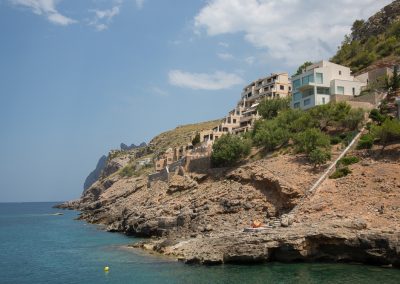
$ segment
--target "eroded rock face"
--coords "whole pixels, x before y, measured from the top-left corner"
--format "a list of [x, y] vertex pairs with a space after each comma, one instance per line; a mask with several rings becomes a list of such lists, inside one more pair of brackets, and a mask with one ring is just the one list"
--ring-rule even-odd
[[[298, 163], [302, 157], [281, 156], [250, 163], [235, 169], [218, 169], [199, 175], [173, 175], [169, 182], [153, 182], [148, 189], [146, 177], [124, 178], [114, 175], [94, 184], [80, 200], [67, 203], [62, 206], [81, 210], [81, 219], [93, 223], [106, 225], [107, 230], [121, 232], [131, 235], [156, 238], [137, 244], [141, 248], [172, 256], [188, 263], [216, 264], [220, 263], [277, 261], [352, 261], [399, 266], [400, 240], [400, 181], [398, 177], [400, 170], [400, 145], [388, 146], [377, 161], [373, 149], [367, 153], [355, 151], [352, 155], [361, 156], [361, 162], [350, 166], [353, 174], [341, 179], [324, 181], [313, 195], [305, 195], [306, 190], [321, 175], [306, 164]], [[245, 230], [253, 220], [259, 220], [267, 226], [258, 230]]]

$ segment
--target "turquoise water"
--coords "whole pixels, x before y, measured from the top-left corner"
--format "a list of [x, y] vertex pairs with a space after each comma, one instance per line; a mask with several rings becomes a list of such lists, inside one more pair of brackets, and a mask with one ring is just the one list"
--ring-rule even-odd
[[[197, 265], [186, 265], [169, 259], [151, 256], [132, 249], [126, 249], [123, 245], [131, 243], [136, 240], [120, 234], [102, 232], [99, 227], [74, 220], [78, 213], [71, 211], [61, 211], [66, 215], [60, 216], [48, 215], [60, 211], [52, 208], [53, 203], [15, 203], [13, 204], [0, 204], [0, 283], [161, 283], [400, 283], [400, 270], [360, 265], [330, 264], [285, 264], [275, 263], [250, 266], [240, 265], [228, 265], [208, 267]], [[110, 271], [105, 273], [102, 268], [108, 264]]]

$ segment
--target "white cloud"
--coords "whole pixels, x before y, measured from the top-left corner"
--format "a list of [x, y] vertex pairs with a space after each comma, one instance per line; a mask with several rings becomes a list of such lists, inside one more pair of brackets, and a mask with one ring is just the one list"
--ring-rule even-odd
[[366, 18], [390, 2], [390, 0], [361, 0], [357, 1], [345, 0], [328, 1], [312, 0], [303, 1], [294, 0], [211, 0], [201, 10], [194, 19], [195, 33], [205, 29], [208, 36], [215, 36], [224, 34], [243, 33], [245, 39], [255, 47], [265, 50], [269, 58], [280, 59], [289, 65], [297, 65], [307, 60], [316, 60], [332, 56], [345, 34], [349, 32], [354, 19]]
[[167, 91], [160, 88], [156, 86], [152, 86], [150, 89], [150, 93], [151, 92], [160, 96], [165, 97], [169, 95], [169, 93]]
[[217, 55], [220, 59], [228, 61], [229, 60], [235, 59], [234, 58], [234, 56], [232, 54], [228, 53], [217, 53]]
[[224, 47], [224, 48], [228, 48], [229, 46], [229, 44], [225, 42], [219, 42], [218, 45]]
[[[110, 9], [102, 10], [89, 10], [94, 13], [95, 13], [95, 15], [93, 19], [89, 22], [89, 25], [94, 26], [98, 31], [102, 31], [108, 28], [108, 26], [112, 21], [113, 17], [114, 17], [120, 13], [120, 6], [115, 6]], [[119, 2], [116, 4], [120, 4], [123, 2]]]
[[142, 9], [144, 4], [145, 0], [135, 0], [137, 8], [140, 9]]
[[244, 59], [244, 60], [247, 64], [251, 65], [255, 62], [256, 58], [253, 56], [249, 56]]
[[42, 15], [44, 16], [51, 22], [58, 25], [66, 26], [78, 22], [71, 18], [67, 17], [63, 15], [56, 9], [56, 4], [60, 1], [54, 0], [10, 0], [13, 5], [22, 6], [30, 8], [35, 14]]
[[226, 73], [221, 71], [217, 71], [212, 74], [206, 73], [192, 73], [179, 70], [171, 70], [168, 75], [170, 84], [180, 87], [188, 88], [198, 90], [216, 90], [227, 89], [235, 85], [243, 83], [243, 79], [237, 75], [232, 73]]

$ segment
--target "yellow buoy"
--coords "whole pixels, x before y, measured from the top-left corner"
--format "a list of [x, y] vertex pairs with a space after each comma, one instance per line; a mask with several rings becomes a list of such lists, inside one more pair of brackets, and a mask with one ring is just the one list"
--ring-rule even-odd
[[108, 272], [109, 271], [109, 267], [107, 266], [105, 266], [104, 269], [105, 272]]

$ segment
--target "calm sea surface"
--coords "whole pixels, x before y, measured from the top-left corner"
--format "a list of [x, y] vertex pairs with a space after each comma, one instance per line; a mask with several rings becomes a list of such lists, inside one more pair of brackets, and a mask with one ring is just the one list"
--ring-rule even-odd
[[[360, 265], [328, 264], [285, 264], [275, 263], [249, 266], [241, 265], [228, 265], [208, 267], [197, 265], [186, 265], [169, 259], [150, 256], [139, 251], [124, 248], [124, 245], [137, 241], [120, 234], [103, 232], [99, 227], [74, 220], [78, 213], [71, 211], [61, 211], [66, 215], [60, 216], [50, 215], [61, 210], [51, 209], [53, 203], [14, 203], [0, 204], [0, 283], [158, 283], [400, 283], [400, 270]], [[107, 274], [103, 270], [103, 266], [109, 266], [110, 270]]]

